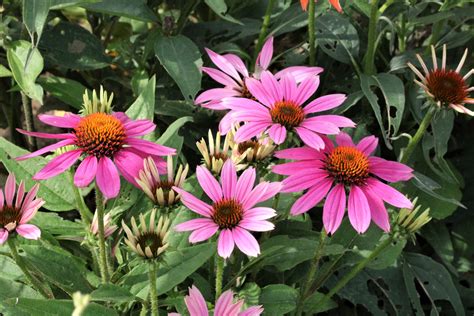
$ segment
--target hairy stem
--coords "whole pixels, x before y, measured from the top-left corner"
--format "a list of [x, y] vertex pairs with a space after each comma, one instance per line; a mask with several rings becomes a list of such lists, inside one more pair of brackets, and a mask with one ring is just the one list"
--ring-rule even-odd
[[258, 54], [262, 48], [265, 40], [270, 22], [271, 16], [272, 11], [274, 6], [275, 0], [269, 0], [267, 6], [262, 25], [258, 40], [255, 48], [254, 59], [255, 61], [258, 55]]
[[105, 239], [104, 216], [104, 200], [102, 194], [96, 184], [95, 192], [96, 194], [96, 203], [98, 223], [98, 230], [99, 262], [99, 266], [101, 278], [103, 284], [108, 283], [110, 279], [109, 276], [108, 266], [107, 261], [108, 263], [107, 255], [108, 255], [106, 247]]
[[[21, 98], [25, 121], [27, 131], [31, 132], [35, 131], [33, 118], [32, 107], [31, 103], [28, 97], [22, 91], [21, 94]], [[31, 136], [27, 136], [28, 144], [28, 148], [30, 151], [34, 151], [37, 147], [36, 138], [35, 138]]]
[[216, 302], [222, 292], [223, 277], [224, 271], [224, 259], [217, 254], [215, 259], [216, 261], [216, 270], [215, 289], [215, 294]]
[[76, 207], [79, 212], [81, 216], [81, 218], [86, 225], [88, 225], [91, 223], [93, 215], [92, 213], [85, 203], [85, 202], [79, 188], [78, 187], [74, 185], [74, 178], [72, 173], [70, 170], [69, 174], [70, 180], [74, 194], [76, 203]]
[[151, 312], [152, 316], [157, 316], [159, 315], [158, 308], [158, 301], [157, 288], [156, 281], [157, 275], [156, 268], [156, 264], [154, 260], [150, 260], [149, 265], [149, 275], [150, 289], [149, 296], [151, 308]]
[[376, 36], [377, 38], [376, 30], [379, 14], [378, 6], [379, 0], [372, 0], [371, 4], [371, 8], [369, 24], [368, 29], [368, 42], [367, 51], [365, 57], [364, 72], [369, 75], [375, 74], [375, 68], [374, 61], [376, 46]]
[[316, 55], [315, 36], [315, 1], [311, 0], [309, 1], [308, 12], [308, 30], [309, 52], [309, 62], [310, 66], [314, 66], [315, 64]]

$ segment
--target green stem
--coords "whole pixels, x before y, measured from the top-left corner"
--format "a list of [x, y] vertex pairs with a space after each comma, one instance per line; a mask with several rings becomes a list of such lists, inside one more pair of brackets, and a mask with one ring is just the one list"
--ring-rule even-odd
[[302, 315], [304, 306], [304, 302], [306, 299], [309, 293], [315, 277], [316, 272], [319, 266], [319, 262], [322, 256], [325, 245], [327, 235], [323, 227], [320, 235], [320, 239], [319, 244], [316, 249], [311, 265], [300, 292], [299, 301], [296, 312], [296, 315], [298, 316]]
[[256, 46], [254, 55], [254, 59], [255, 61], [258, 55], [258, 54], [262, 48], [265, 40], [270, 22], [271, 16], [272, 11], [274, 6], [275, 0], [269, 0], [267, 6], [260, 32], [258, 40]]
[[191, 1], [186, 1], [185, 8], [183, 9], [177, 22], [176, 33], [179, 34], [181, 33], [185, 26], [187, 21], [188, 21], [188, 16], [194, 11], [198, 4], [199, 4], [200, 0], [195, 0]]
[[393, 240], [393, 236], [390, 236], [380, 244], [373, 251], [368, 257], [362, 260], [347, 273], [344, 277], [339, 280], [333, 288], [317, 303], [319, 306], [323, 306], [330, 298], [344, 287], [350, 281], [359, 273], [374, 259], [388, 246], [390, 245]]
[[216, 270], [215, 289], [215, 295], [216, 301], [220, 296], [222, 292], [222, 288], [224, 269], [224, 259], [217, 254], [215, 259], [216, 261]]
[[[31, 132], [35, 131], [33, 118], [32, 109], [31, 103], [28, 97], [22, 92], [21, 91], [21, 96], [22, 104], [27, 131]], [[29, 150], [32, 151], [36, 150], [37, 147], [36, 138], [35, 138], [31, 136], [27, 136]]]
[[316, 55], [315, 36], [315, 2], [314, 0], [310, 0], [309, 2], [308, 11], [308, 30], [309, 52], [309, 62], [310, 66], [314, 66], [315, 64]]
[[91, 221], [92, 221], [93, 215], [92, 213], [85, 203], [85, 202], [79, 188], [78, 187], [74, 185], [74, 181], [72, 172], [70, 170], [69, 175], [73, 191], [75, 196], [76, 206], [81, 216], [81, 218], [86, 225], [90, 225]]
[[158, 300], [157, 289], [156, 280], [157, 276], [156, 269], [156, 264], [154, 260], [150, 260], [149, 267], [149, 273], [150, 289], [149, 296], [151, 308], [151, 312], [152, 316], [157, 316], [159, 315], [158, 308]]
[[109, 277], [108, 268], [107, 261], [108, 263], [107, 257], [108, 253], [107, 252], [105, 240], [104, 215], [104, 200], [102, 194], [96, 184], [95, 192], [96, 190], [96, 203], [98, 223], [98, 235], [99, 241], [98, 239], [99, 253], [99, 266], [101, 277], [102, 283], [104, 284], [109, 282]]
[[49, 299], [53, 299], [54, 297], [50, 290], [46, 286], [30, 273], [23, 259], [19, 254], [16, 245], [14, 237], [8, 239], [8, 244], [10, 248], [12, 256], [17, 265], [23, 272], [26, 278], [45, 298]]
[[427, 111], [415, 134], [410, 140], [407, 146], [404, 151], [400, 160], [401, 163], [406, 164], [409, 160], [414, 150], [422, 138], [427, 129], [430, 124], [434, 114], [436, 111], [436, 107], [434, 106], [430, 106]]
[[377, 38], [376, 29], [379, 15], [378, 4], [379, 0], [372, 0], [369, 24], [368, 37], [368, 44], [366, 53], [365, 58], [364, 72], [370, 75], [375, 74], [375, 69], [374, 60], [376, 45], [376, 36]]

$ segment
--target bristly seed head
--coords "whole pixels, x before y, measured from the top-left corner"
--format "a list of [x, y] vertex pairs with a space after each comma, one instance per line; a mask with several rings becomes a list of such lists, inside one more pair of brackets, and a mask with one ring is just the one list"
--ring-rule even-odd
[[237, 148], [240, 155], [241, 154], [245, 153], [249, 148], [251, 148], [256, 151], [257, 151], [260, 146], [259, 142], [258, 141], [251, 140], [247, 141], [246, 141], [239, 143]]
[[335, 148], [328, 154], [325, 162], [326, 164], [326, 168], [336, 181], [348, 185], [358, 185], [363, 184], [369, 175], [369, 161], [366, 155], [355, 147], [345, 146], [340, 146]]
[[125, 129], [121, 121], [111, 115], [103, 113], [96, 113], [85, 116], [79, 123], [78, 125], [74, 130], [74, 134], [77, 136], [76, 145], [89, 155], [93, 155], [99, 158], [104, 157], [111, 157], [122, 148], [126, 135]]
[[21, 219], [21, 211], [15, 207], [13, 206], [4, 205], [2, 210], [1, 208], [0, 211], [0, 228], [4, 228], [10, 232], [14, 230]]
[[291, 128], [299, 126], [303, 121], [305, 117], [304, 110], [300, 106], [295, 103], [291, 101], [280, 101], [275, 103], [273, 107], [270, 111], [271, 117], [273, 122], [281, 124], [287, 128]]
[[243, 208], [240, 203], [233, 199], [225, 199], [213, 204], [213, 213], [211, 217], [218, 226], [222, 229], [227, 229], [236, 227], [243, 218]]
[[456, 105], [463, 104], [468, 97], [468, 88], [462, 76], [457, 72], [453, 70], [437, 69], [429, 72], [426, 78], [426, 86], [431, 94], [434, 96], [435, 101], [440, 102], [444, 105], [454, 104]]

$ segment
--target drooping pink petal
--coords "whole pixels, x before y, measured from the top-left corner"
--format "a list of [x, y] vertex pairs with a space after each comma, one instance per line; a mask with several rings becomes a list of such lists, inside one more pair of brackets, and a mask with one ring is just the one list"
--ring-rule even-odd
[[413, 177], [413, 169], [405, 165], [398, 162], [390, 161], [384, 159], [379, 157], [371, 156], [373, 157], [369, 157], [369, 169], [371, 173], [382, 179], [390, 182], [407, 181]]
[[33, 180], [42, 180], [50, 178], [55, 176], [63, 172], [73, 165], [79, 158], [83, 152], [80, 148], [76, 150], [72, 150], [58, 156], [54, 158], [34, 176], [33, 175]]
[[225, 86], [237, 88], [240, 88], [240, 85], [228, 75], [221, 71], [216, 69], [206, 67], [202, 67], [201, 70], [205, 73], [209, 75], [212, 79], [219, 83], [220, 83]]
[[262, 48], [262, 49], [258, 55], [256, 63], [256, 66], [261, 68], [263, 70], [267, 70], [269, 66], [272, 59], [273, 53], [273, 37], [269, 37], [265, 42]]
[[268, 221], [264, 220], [256, 220], [244, 219], [240, 221], [238, 226], [247, 230], [261, 232], [273, 230], [275, 228], [274, 224]]
[[325, 120], [323, 116], [315, 116], [317, 117], [306, 118], [300, 125], [300, 126], [312, 131], [319, 133], [331, 135], [331, 134], [335, 134], [339, 133], [340, 130], [338, 126], [329, 121]]
[[200, 291], [193, 285], [189, 290], [189, 295], [185, 297], [185, 303], [191, 316], [209, 316], [206, 302]]
[[367, 189], [372, 191], [376, 196], [378, 196], [388, 203], [396, 207], [412, 209], [413, 205], [411, 201], [397, 190], [389, 186], [374, 178], [368, 178], [367, 181]]
[[310, 188], [305, 194], [298, 198], [291, 208], [290, 214], [295, 216], [306, 212], [316, 205], [326, 196], [332, 185], [333, 181], [329, 178], [325, 178], [317, 184]]
[[275, 104], [275, 102], [283, 100], [283, 92], [277, 80], [270, 71], [263, 71], [261, 74], [261, 85], [266, 93], [266, 97], [268, 101], [269, 101], [271, 105]]
[[371, 217], [375, 224], [379, 227], [386, 232], [390, 232], [390, 225], [388, 213], [385, 207], [383, 200], [377, 196], [376, 196], [369, 190], [365, 190], [365, 188], [362, 188], [369, 204]]
[[175, 187], [171, 188], [179, 194], [184, 205], [194, 212], [201, 215], [209, 218], [212, 214], [211, 206], [203, 202], [191, 194], [185, 191], [178, 187], [174, 186]]
[[36, 199], [27, 206], [22, 207], [22, 212], [21, 217], [19, 223], [21, 224], [25, 224], [35, 216], [38, 210], [44, 203], [46, 202], [41, 199]]
[[282, 187], [282, 182], [261, 182], [250, 192], [242, 202], [244, 210], [251, 208], [255, 205], [259, 203], [267, 200], [271, 198], [281, 191]]
[[327, 122], [335, 125], [340, 128], [345, 127], [349, 127], [353, 128], [357, 125], [351, 120], [343, 116], [337, 115], [319, 115], [318, 118]]
[[19, 161], [25, 160], [34, 157], [41, 155], [45, 153], [53, 151], [57, 149], [68, 145], [72, 145], [75, 143], [74, 139], [65, 139], [54, 144], [46, 146], [32, 153], [17, 157], [16, 160]]
[[281, 144], [285, 141], [287, 133], [286, 128], [283, 126], [277, 123], [276, 123], [272, 125], [268, 131], [268, 133], [270, 137], [277, 145]]
[[275, 74], [275, 78], [279, 80], [288, 75], [290, 75], [294, 78], [297, 83], [299, 83], [306, 79], [308, 77], [314, 77], [318, 75], [322, 72], [323, 72], [323, 68], [319, 67], [296, 66], [290, 66], [292, 67], [287, 67], [282, 70], [281, 70]]
[[302, 160], [298, 161], [292, 162], [272, 166], [272, 172], [277, 174], [286, 175], [290, 175], [301, 172], [307, 172], [307, 170], [324, 167], [325, 163], [321, 160]]
[[245, 81], [246, 86], [251, 94], [256, 98], [259, 102], [268, 107], [270, 107], [274, 104], [272, 102], [273, 98], [270, 98], [267, 94], [266, 90], [263, 85], [259, 80], [252, 78], [247, 78]]
[[222, 190], [224, 198], [228, 199], [234, 197], [237, 184], [237, 175], [235, 166], [232, 160], [228, 159], [224, 164], [222, 168], [221, 175], [221, 179]]
[[326, 95], [318, 98], [309, 103], [305, 108], [304, 106], [304, 112], [307, 114], [311, 113], [320, 112], [332, 109], [341, 105], [346, 99], [346, 95], [342, 94], [329, 94], [331, 95]]
[[340, 132], [335, 138], [336, 142], [339, 146], [346, 146], [355, 147], [354, 143], [353, 143], [352, 139], [348, 134], [344, 132]]
[[145, 119], [141, 119], [143, 120], [131, 120], [124, 124], [124, 127], [126, 131], [126, 135], [129, 137], [133, 137], [145, 135], [150, 133], [153, 132], [156, 126], [152, 121]]
[[321, 153], [321, 152], [310, 147], [301, 147], [297, 148], [290, 148], [277, 151], [274, 155], [276, 158], [283, 159], [306, 160], [320, 159], [324, 157]]
[[260, 306], [253, 306], [239, 313], [238, 316], [259, 316], [263, 313], [264, 309], [263, 307], [259, 305]]
[[[234, 89], [225, 87], [223, 88], [215, 88], [204, 91], [195, 99], [195, 104], [202, 104], [206, 103], [210, 101], [221, 100], [225, 98], [232, 97], [237, 97], [241, 95], [241, 93]], [[224, 109], [226, 108], [221, 108]]]
[[115, 198], [118, 194], [120, 190], [120, 179], [119, 174], [116, 167], [110, 158], [106, 157], [101, 157], [98, 162], [96, 177], [96, 182], [100, 190], [103, 194], [106, 199]]
[[28, 208], [31, 202], [34, 200], [39, 189], [39, 183], [36, 183], [29, 191], [26, 196], [23, 202], [22, 208]]
[[41, 233], [40, 229], [36, 226], [31, 224], [20, 224], [20, 225], [16, 227], [16, 232], [23, 237], [27, 239], [31, 239], [36, 240], [40, 238], [41, 237]]
[[26, 135], [31, 136], [48, 139], [62, 139], [75, 138], [75, 135], [71, 133], [59, 133], [55, 134], [51, 133], [33, 132], [17, 128], [16, 130], [20, 133]]
[[297, 83], [293, 76], [290, 74], [284, 75], [286, 76], [281, 77], [280, 82], [281, 89], [283, 90], [283, 98], [286, 100], [293, 100], [297, 95]]
[[292, 100], [297, 104], [301, 105], [303, 104], [315, 93], [319, 86], [320, 80], [319, 81], [319, 76], [314, 76], [316, 77], [308, 77], [303, 80], [298, 86], [297, 91], [297, 95], [295, 99]]
[[189, 231], [203, 228], [208, 227], [213, 227], [218, 225], [214, 223], [214, 221], [208, 218], [196, 218], [198, 219], [193, 219], [179, 224], [175, 226], [175, 230], [181, 232], [185, 231]]
[[25, 192], [25, 185], [23, 181], [21, 181], [18, 187], [18, 188], [15, 201], [15, 206], [16, 208], [20, 208], [22, 203]]
[[247, 68], [244, 63], [240, 57], [234, 54], [226, 54], [222, 56], [227, 59], [229, 63], [231, 63], [234, 68], [245, 78], [249, 77], [249, 74]]
[[218, 299], [216, 303], [214, 312], [214, 316], [235, 316], [233, 315], [229, 315], [229, 308], [232, 307], [233, 295], [232, 291], [228, 290], [223, 293], [222, 294]]
[[298, 135], [304, 143], [308, 146], [313, 148], [317, 150], [320, 150], [325, 148], [325, 143], [321, 137], [316, 133], [305, 128], [301, 127], [296, 127], [295, 130]]
[[357, 185], [353, 185], [350, 189], [348, 205], [348, 213], [349, 219], [351, 224], [357, 232], [361, 234], [365, 232], [368, 228], [370, 224], [371, 216], [369, 205], [366, 197], [364, 193]]
[[219, 256], [223, 257], [224, 258], [229, 258], [234, 248], [234, 244], [233, 235], [230, 229], [223, 229], [220, 233], [218, 239], [218, 243], [217, 247]]
[[256, 176], [256, 172], [254, 168], [250, 167], [243, 172], [239, 178], [237, 182], [235, 196], [236, 200], [242, 201], [251, 191], [255, 182]]
[[314, 168], [314, 170], [307, 170], [296, 173], [291, 175], [282, 181], [283, 187], [282, 192], [286, 193], [291, 192], [298, 192], [309, 188], [317, 184], [323, 180], [328, 177], [328, 170]]
[[6, 180], [4, 191], [5, 189], [5, 195], [6, 205], [9, 206], [13, 206], [13, 202], [15, 194], [16, 186], [16, 179], [14, 174], [12, 173], [10, 173], [7, 178], [7, 182]]
[[118, 119], [122, 124], [126, 124], [128, 122], [132, 120], [123, 112], [114, 112], [113, 111], [112, 116]]
[[210, 172], [209, 170], [199, 165], [196, 169], [196, 176], [199, 183], [206, 194], [210, 197], [213, 202], [217, 202], [222, 199], [222, 191], [221, 187], [218, 182]]
[[252, 257], [257, 257], [260, 253], [260, 248], [258, 243], [254, 236], [244, 229], [236, 227], [232, 229], [233, 238], [237, 247], [245, 254]]
[[[137, 178], [140, 171], [143, 167], [143, 160], [145, 159], [134, 152], [128, 150], [128, 148], [124, 148], [115, 154], [114, 158], [114, 162], [121, 175], [129, 182], [134, 185], [138, 187], [138, 185], [135, 178]], [[162, 171], [162, 168], [159, 168], [159, 163], [156, 162], [156, 158], [153, 157], [156, 164], [159, 172]]]
[[49, 125], [62, 128], [75, 128], [82, 118], [78, 115], [70, 113], [69, 113], [63, 116], [56, 116], [52, 115], [40, 114], [38, 115], [38, 119], [42, 122], [48, 125]]
[[3, 245], [8, 238], [9, 234], [7, 230], [2, 228], [0, 228], [0, 245]]
[[270, 124], [267, 122], [249, 122], [240, 127], [237, 131], [233, 139], [237, 142], [242, 142], [250, 139], [253, 137], [258, 135], [264, 131]]
[[216, 233], [218, 229], [217, 225], [213, 226], [208, 226], [198, 229], [194, 230], [190, 235], [189, 238], [189, 242], [191, 243], [195, 243], [207, 240], [211, 237]]
[[223, 135], [227, 134], [232, 128], [235, 122], [233, 118], [233, 112], [231, 111], [224, 115], [224, 116], [219, 123], [219, 132]]
[[244, 211], [244, 219], [255, 220], [265, 220], [273, 217], [276, 216], [276, 212], [274, 209], [267, 207], [256, 207], [254, 208], [248, 209]]
[[88, 156], [82, 161], [78, 167], [74, 176], [74, 184], [78, 187], [86, 187], [92, 182], [96, 175], [98, 162], [96, 156]]
[[134, 148], [139, 151], [152, 155], [161, 156], [174, 155], [177, 151], [173, 148], [167, 147], [147, 140], [136, 138], [131, 137], [126, 139], [126, 144]]
[[346, 195], [344, 185], [340, 183], [335, 186], [329, 193], [324, 204], [323, 211], [323, 222], [325, 229], [328, 234], [333, 234], [339, 227], [341, 223], [343, 218], [346, 205]]
[[267, 114], [267, 117], [271, 118], [268, 113], [269, 113], [268, 108], [262, 104], [253, 100], [239, 97], [229, 97], [222, 100], [222, 104], [228, 109], [245, 112], [246, 111], [250, 111], [254, 112], [257, 117], [266, 117], [265, 114]]
[[356, 146], [357, 150], [358, 149], [368, 156], [372, 155], [376, 149], [378, 145], [378, 140], [379, 139], [374, 136], [367, 136], [369, 137], [364, 137]]
[[207, 48], [205, 48], [206, 51], [213, 63], [221, 70], [225, 73], [229, 75], [233, 78], [238, 82], [241, 82], [241, 78], [238, 73], [236, 69], [233, 66], [226, 58], [221, 55], [218, 54]]

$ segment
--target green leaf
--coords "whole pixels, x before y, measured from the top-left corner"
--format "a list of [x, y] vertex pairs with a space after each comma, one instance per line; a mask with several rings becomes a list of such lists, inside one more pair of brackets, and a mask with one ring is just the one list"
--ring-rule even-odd
[[143, 86], [143, 89], [136, 100], [134, 102], [127, 110], [125, 113], [132, 119], [144, 119], [153, 120], [154, 116], [155, 98], [156, 80], [155, 75], [148, 80], [147, 84]]
[[179, 136], [178, 132], [179, 130], [185, 123], [194, 121], [193, 120], [193, 118], [189, 116], [185, 116], [178, 119], [172, 123], [160, 137], [157, 141], [158, 144], [166, 145], [170, 143], [172, 140], [172, 138], [181, 137], [183, 136]]
[[16, 280], [20, 278], [24, 275], [20, 268], [18, 267], [13, 259], [7, 256], [1, 255], [0, 256], [0, 271], [2, 271], [2, 277], [11, 280]]
[[263, 288], [261, 293], [259, 302], [264, 306], [265, 314], [272, 315], [283, 315], [292, 311], [296, 308], [297, 304], [298, 292], [297, 290], [289, 286], [282, 284], [273, 284], [267, 286]]
[[436, 300], [448, 300], [454, 308], [455, 314], [461, 316], [465, 315], [464, 309], [458, 292], [449, 273], [446, 268], [429, 257], [420, 254], [412, 253], [407, 253], [404, 255], [405, 261], [403, 267], [403, 275], [410, 299], [417, 314], [425, 314], [421, 309], [420, 296], [417, 291], [416, 283], [420, 286], [419, 289], [423, 291], [428, 298], [431, 305], [431, 312], [437, 314], [441, 307], [436, 305]]
[[[0, 301], [9, 298], [15, 298], [19, 297], [26, 298], [41, 298], [40, 294], [30, 287], [24, 284], [7, 279], [3, 277], [0, 277]], [[2, 273], [3, 275], [3, 270]]]
[[358, 33], [354, 26], [350, 23], [348, 18], [346, 18], [339, 14], [332, 12], [330, 12], [315, 19], [316, 29], [316, 39], [320, 48], [331, 57], [338, 61], [348, 64], [353, 63], [353, 60], [358, 58], [359, 50], [359, 40]]
[[82, 239], [82, 236], [84, 236], [84, 225], [78, 222], [74, 222], [70, 220], [66, 220], [59, 216], [58, 214], [54, 213], [38, 212], [35, 216], [29, 223], [34, 224], [41, 228], [41, 230], [47, 231], [51, 234], [56, 236], [56, 238], [63, 239]]
[[91, 300], [98, 301], [112, 302], [119, 303], [131, 302], [135, 300], [135, 296], [125, 289], [117, 285], [111, 284], [102, 285], [91, 293]]
[[103, 68], [109, 65], [109, 59], [104, 53], [104, 49], [100, 40], [82, 27], [76, 24], [65, 22], [60, 22], [52, 28], [45, 31], [39, 48], [44, 51], [44, 55], [47, 61], [54, 65], [65, 68], [70, 69], [86, 70]]
[[205, 0], [205, 3], [221, 18], [232, 23], [243, 25], [243, 23], [231, 16], [232, 15], [227, 14], [228, 8], [224, 0]]
[[80, 291], [83, 293], [89, 293], [91, 290], [91, 286], [85, 278], [86, 268], [78, 263], [73, 256], [73, 255], [60, 248], [47, 248], [43, 245], [34, 246], [28, 245], [21, 246], [26, 253], [26, 260], [32, 264], [42, 275], [48, 281], [62, 289], [70, 295], [76, 291]]
[[200, 69], [202, 62], [201, 55], [197, 46], [188, 38], [182, 35], [171, 37], [159, 36], [155, 44], [155, 53], [160, 62], [179, 87], [186, 100], [192, 101], [201, 87], [201, 79], [202, 75]]
[[62, 9], [67, 7], [79, 5], [81, 4], [94, 3], [101, 1], [102, 0], [48, 0], [50, 3], [50, 8], [51, 10], [58, 9]]
[[128, 0], [104, 0], [99, 3], [87, 4], [81, 6], [88, 10], [107, 14], [127, 17], [133, 19], [139, 20], [147, 22], [152, 22], [157, 21], [157, 18], [153, 11], [147, 6], [145, 0], [136, 0], [132, 1]]
[[[20, 298], [18, 299], [9, 299], [2, 302], [6, 306], [5, 316], [29, 315], [40, 316], [58, 316], [71, 315], [74, 310], [74, 305], [72, 300], [50, 300], [40, 299]], [[115, 311], [95, 303], [90, 303], [81, 315], [84, 316], [114, 316], [119, 315]]]
[[36, 43], [39, 42], [43, 29], [45, 23], [48, 15], [50, 4], [50, 0], [23, 0], [23, 22], [27, 29], [30, 34], [37, 33], [37, 39]]
[[43, 58], [37, 48], [33, 48], [29, 42], [23, 41], [16, 41], [7, 49], [7, 57], [10, 69], [16, 82], [25, 94], [32, 99], [36, 100], [42, 104], [43, 90], [41, 86], [35, 83], [35, 81], [43, 69]]
[[77, 109], [81, 109], [82, 107], [83, 101], [82, 97], [87, 88], [80, 83], [76, 81], [69, 79], [60, 77], [52, 76], [38, 78], [38, 83], [48, 92], [53, 96], [57, 98], [67, 104], [72, 106]]
[[3, 77], [8, 77], [12, 76], [12, 74], [10, 70], [4, 66], [5, 65], [0, 64], [0, 78]]
[[443, 157], [447, 152], [448, 146], [448, 142], [450, 138], [454, 123], [454, 115], [453, 111], [443, 111], [436, 114], [431, 122], [431, 126], [433, 134], [434, 140], [434, 146], [437, 157]]
[[332, 299], [326, 300], [324, 304], [319, 304], [320, 300], [324, 297], [324, 294], [319, 292], [315, 292], [305, 300], [304, 307], [304, 311], [308, 313], [315, 314], [324, 312], [335, 308], [339, 305], [333, 300]]
[[[5, 166], [9, 172], [16, 173], [17, 181], [24, 180], [27, 189], [31, 188], [36, 182], [31, 179], [41, 168], [45, 166], [48, 160], [42, 157], [36, 157], [20, 162], [13, 159], [29, 152], [9, 142], [0, 136], [0, 160]], [[46, 203], [43, 207], [53, 211], [67, 211], [75, 208], [75, 204], [74, 193], [69, 180], [67, 174], [63, 173], [51, 179], [42, 181], [38, 192], [38, 196], [44, 199]]]

